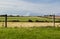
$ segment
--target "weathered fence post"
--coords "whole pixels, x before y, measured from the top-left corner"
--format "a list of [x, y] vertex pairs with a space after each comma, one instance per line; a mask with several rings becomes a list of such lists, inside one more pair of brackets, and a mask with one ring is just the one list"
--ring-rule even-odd
[[53, 16], [53, 25], [55, 28], [55, 13]]
[[7, 13], [5, 16], [5, 28], [7, 28]]

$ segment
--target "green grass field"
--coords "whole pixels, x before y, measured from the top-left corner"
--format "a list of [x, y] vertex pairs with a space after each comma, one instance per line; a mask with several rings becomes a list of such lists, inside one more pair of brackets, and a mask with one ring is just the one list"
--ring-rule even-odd
[[[40, 17], [8, 17], [8, 21], [17, 20], [25, 22], [28, 22], [29, 19], [33, 21], [34, 23], [36, 20], [43, 21], [49, 21], [47, 22], [51, 21], [52, 23], [53, 19], [52, 18]], [[0, 17], [0, 21], [4, 21], [5, 18], [4, 17]], [[60, 19], [56, 19], [55, 21], [60, 21]]]
[[34, 28], [0, 28], [0, 39], [60, 39], [60, 28], [40, 28], [36, 27], [38, 28], [32, 27]]

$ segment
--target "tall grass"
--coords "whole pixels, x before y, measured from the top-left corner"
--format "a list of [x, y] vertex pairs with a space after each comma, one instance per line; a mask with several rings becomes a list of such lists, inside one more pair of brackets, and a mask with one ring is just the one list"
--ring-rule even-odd
[[0, 39], [60, 39], [60, 28], [40, 28], [36, 27], [38, 28], [35, 27], [33, 28], [0, 28]]

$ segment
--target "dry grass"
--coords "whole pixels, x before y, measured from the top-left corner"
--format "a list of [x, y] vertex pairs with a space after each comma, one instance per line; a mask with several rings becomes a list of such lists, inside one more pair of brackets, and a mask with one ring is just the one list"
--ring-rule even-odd
[[[53, 26], [53, 23], [46, 23], [34, 22], [8, 22], [8, 27], [36, 27], [47, 26]], [[4, 22], [0, 22], [0, 27], [4, 26]], [[59, 27], [60, 25], [60, 23], [55, 23], [55, 25]]]

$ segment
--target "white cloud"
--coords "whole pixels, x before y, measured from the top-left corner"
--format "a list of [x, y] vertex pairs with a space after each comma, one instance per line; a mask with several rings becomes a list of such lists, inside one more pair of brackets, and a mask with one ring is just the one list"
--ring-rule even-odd
[[[27, 2], [21, 0], [17, 1], [19, 0], [11, 0], [7, 1], [9, 0], [4, 1], [0, 0], [0, 10], [2, 10], [2, 12], [6, 11], [8, 12], [11, 11], [9, 12], [15, 11], [12, 13], [17, 13], [15, 14], [20, 13], [19, 11], [28, 11], [29, 14], [30, 12], [35, 13], [40, 13], [47, 14], [56, 13], [60, 13], [59, 9], [60, 11], [60, 5], [58, 3], [48, 4], [41, 3], [41, 5], [39, 2], [39, 4]], [[28, 14], [26, 12], [22, 12], [24, 13]], [[21, 14], [22, 14], [23, 13], [21, 13]], [[0, 12], [0, 13], [1, 13], [1, 12]]]

